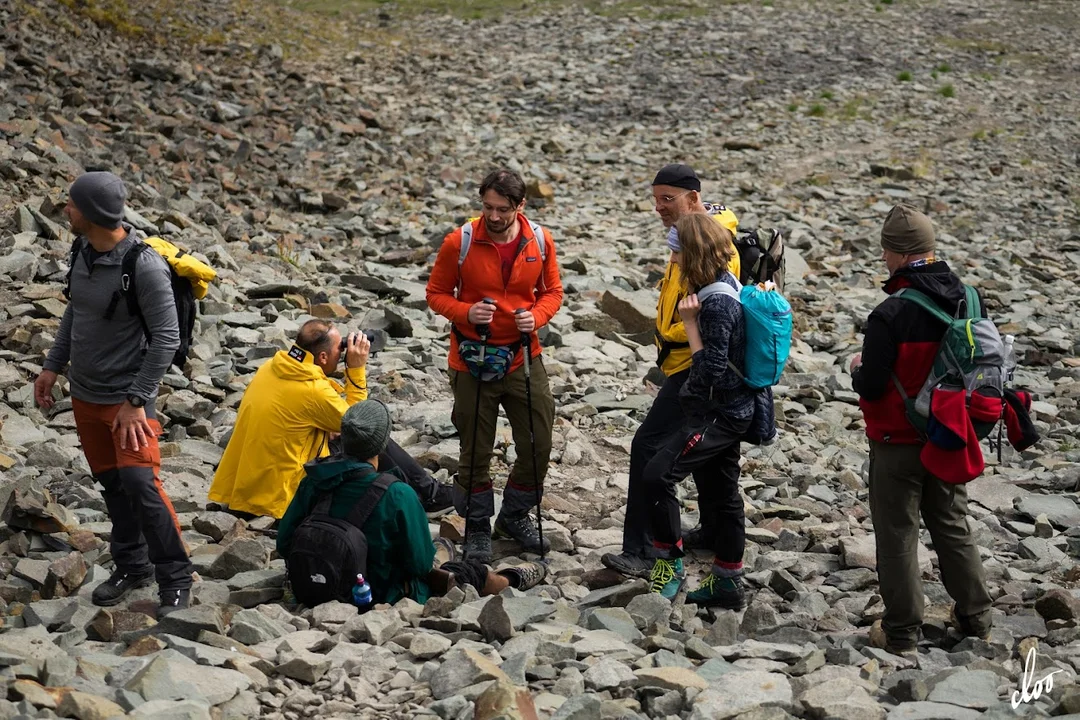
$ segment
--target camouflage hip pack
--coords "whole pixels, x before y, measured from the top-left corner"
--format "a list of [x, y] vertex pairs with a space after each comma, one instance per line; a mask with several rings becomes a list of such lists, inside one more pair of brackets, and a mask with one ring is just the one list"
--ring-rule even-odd
[[520, 342], [509, 345], [491, 345], [479, 340], [468, 339], [454, 327], [454, 333], [458, 341], [458, 352], [459, 356], [469, 370], [472, 376], [483, 382], [490, 382], [499, 380], [507, 375], [515, 360], [517, 351], [522, 347]]

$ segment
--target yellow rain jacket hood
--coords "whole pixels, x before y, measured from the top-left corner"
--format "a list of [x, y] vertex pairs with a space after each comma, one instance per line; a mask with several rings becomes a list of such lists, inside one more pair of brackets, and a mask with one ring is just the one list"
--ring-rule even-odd
[[283, 516], [304, 474], [304, 463], [328, 454], [329, 434], [340, 432], [341, 418], [349, 406], [367, 398], [366, 368], [346, 369], [345, 387], [327, 377], [310, 354], [294, 345], [289, 351], [280, 351], [257, 371], [247, 388], [241, 402], [233, 432], [209, 491], [210, 501], [227, 504], [230, 509], [278, 518]]
[[[678, 304], [688, 293], [684, 285], [679, 266], [669, 262], [663, 278], [658, 286], [660, 293], [657, 306], [655, 341], [658, 351], [658, 363], [663, 374], [669, 377], [690, 368], [692, 357], [685, 328], [677, 310]], [[732, 211], [723, 206], [705, 203], [706, 211], [735, 236], [739, 221]], [[736, 278], [741, 277], [741, 265], [739, 256], [737, 251], [728, 266]]]

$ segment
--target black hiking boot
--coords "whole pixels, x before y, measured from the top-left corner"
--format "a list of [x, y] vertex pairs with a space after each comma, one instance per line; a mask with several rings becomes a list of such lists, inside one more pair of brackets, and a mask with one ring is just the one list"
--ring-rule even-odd
[[606, 567], [627, 576], [648, 579], [655, 561], [644, 557], [624, 552], [619, 554], [609, 553], [603, 555], [601, 559], [602, 564]]
[[98, 586], [92, 593], [92, 601], [94, 605], [102, 607], [109, 607], [119, 604], [131, 590], [148, 586], [154, 582], [154, 576], [152, 571], [144, 574], [138, 574], [117, 570], [105, 581]]
[[482, 563], [490, 563], [492, 556], [491, 533], [490, 524], [486, 521], [467, 521], [466, 525], [465, 538], [462, 557], [464, 561], [474, 561]]
[[172, 613], [190, 607], [190, 589], [170, 589], [159, 592], [160, 605], [157, 613], [157, 617], [159, 621]]
[[712, 544], [701, 525], [683, 534], [683, 547], [687, 550], [712, 550]]
[[424, 509], [429, 519], [435, 519], [449, 513], [454, 509], [453, 496], [453, 486], [450, 484], [444, 484], [436, 483], [432, 495], [423, 504]]
[[[519, 516], [511, 517], [500, 514], [496, 520], [494, 528], [496, 536], [509, 538], [518, 542], [526, 552], [541, 554], [539, 533], [530, 515], [527, 513]], [[544, 537], [543, 546], [544, 553], [550, 549], [550, 542]]]

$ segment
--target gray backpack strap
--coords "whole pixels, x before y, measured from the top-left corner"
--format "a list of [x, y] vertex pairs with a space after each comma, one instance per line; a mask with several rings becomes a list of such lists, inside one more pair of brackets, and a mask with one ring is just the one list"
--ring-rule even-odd
[[348, 522], [361, 530], [388, 488], [400, 479], [388, 473], [383, 473], [376, 478], [372, 485], [350, 511], [347, 517]]
[[539, 248], [540, 255], [542, 263], [546, 262], [546, 242], [541, 225], [532, 221], [529, 221], [533, 233]]
[[[696, 294], [700, 302], [704, 302], [707, 298], [717, 294], [723, 294], [733, 299], [741, 304], [741, 297], [739, 291], [737, 290], [728, 283], [721, 281], [717, 281], [699, 289]], [[729, 369], [745, 382], [745, 376], [729, 359], [727, 364]], [[738, 284], [738, 281], [731, 272], [726, 273]], [[710, 387], [710, 400], [712, 397], [712, 390]]]
[[471, 246], [473, 230], [472, 223], [468, 222], [461, 227], [461, 245], [459, 253], [458, 266], [460, 268], [464, 262]]
[[[698, 290], [696, 294], [700, 302], [704, 302], [707, 298], [717, 294], [725, 294], [741, 304], [741, 297], [739, 291], [726, 282], [718, 281], [705, 286]], [[734, 275], [728, 274], [734, 279]], [[736, 283], [738, 284], [737, 278]]]

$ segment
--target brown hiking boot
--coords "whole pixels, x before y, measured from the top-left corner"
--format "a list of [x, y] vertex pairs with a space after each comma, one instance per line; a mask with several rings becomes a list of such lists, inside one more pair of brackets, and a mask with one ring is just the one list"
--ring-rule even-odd
[[520, 590], [527, 590], [541, 583], [546, 576], [547, 569], [544, 564], [537, 562], [527, 562], [519, 565], [502, 569], [495, 573], [509, 579], [510, 587]]
[[870, 631], [869, 636], [870, 645], [875, 648], [882, 649], [891, 654], [899, 656], [906, 656], [914, 654], [917, 649], [916, 643], [911, 641], [901, 641], [890, 639], [887, 635], [882, 626], [881, 620], [877, 620], [873, 624]]

